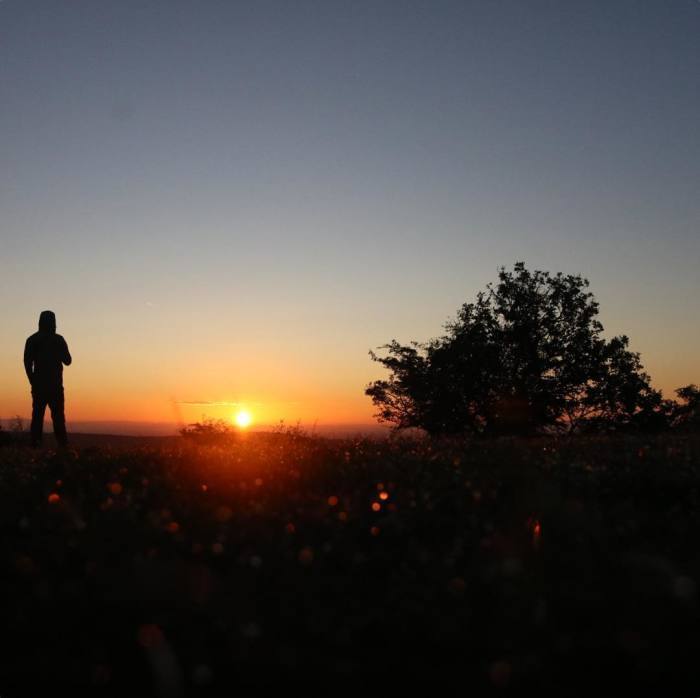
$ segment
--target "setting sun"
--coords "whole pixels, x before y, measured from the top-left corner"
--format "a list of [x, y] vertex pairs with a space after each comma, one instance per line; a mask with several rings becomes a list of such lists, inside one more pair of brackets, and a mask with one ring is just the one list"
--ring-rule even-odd
[[248, 427], [252, 422], [252, 416], [250, 412], [244, 409], [240, 409], [234, 416], [234, 421], [237, 426], [243, 429]]

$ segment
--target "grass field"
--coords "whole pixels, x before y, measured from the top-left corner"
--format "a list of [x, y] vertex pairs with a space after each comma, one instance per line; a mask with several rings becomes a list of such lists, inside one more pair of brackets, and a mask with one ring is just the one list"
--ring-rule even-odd
[[317, 439], [292, 430], [285, 434], [253, 435], [205, 445], [174, 439], [55, 453], [8, 445], [0, 449], [3, 650], [0, 686], [1, 698], [67, 690], [69, 695], [244, 696], [284, 694], [405, 695], [407, 685], [422, 695], [532, 694], [595, 695], [700, 695], [700, 621], [697, 583], [700, 578], [700, 436], [475, 442], [345, 441]]

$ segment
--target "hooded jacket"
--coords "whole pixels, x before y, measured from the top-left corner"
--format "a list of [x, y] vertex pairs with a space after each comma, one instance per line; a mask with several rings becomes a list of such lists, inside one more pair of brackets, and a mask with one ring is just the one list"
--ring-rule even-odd
[[39, 331], [28, 338], [25, 345], [24, 356], [24, 364], [26, 373], [33, 388], [49, 389], [58, 389], [62, 387], [63, 364], [70, 365], [72, 361], [67, 344], [63, 337], [56, 333], [56, 321], [55, 314], [51, 311], [44, 311], [40, 314], [39, 323]]

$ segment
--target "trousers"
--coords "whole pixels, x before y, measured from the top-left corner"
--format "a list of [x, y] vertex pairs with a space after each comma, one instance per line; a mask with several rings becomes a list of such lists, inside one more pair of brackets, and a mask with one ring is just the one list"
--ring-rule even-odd
[[42, 442], [43, 424], [46, 407], [50, 408], [55, 438], [58, 444], [67, 445], [67, 434], [65, 420], [64, 391], [62, 386], [33, 386], [32, 391], [32, 402], [31, 443], [36, 446]]

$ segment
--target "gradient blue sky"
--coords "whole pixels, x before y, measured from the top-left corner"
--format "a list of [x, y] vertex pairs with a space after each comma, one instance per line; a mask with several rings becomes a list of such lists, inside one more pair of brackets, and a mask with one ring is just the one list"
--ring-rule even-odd
[[105, 0], [0, 1], [0, 227], [2, 238], [0, 290], [4, 308], [0, 363], [0, 417], [29, 412], [20, 351], [42, 308], [53, 308], [77, 361], [67, 372], [69, 419], [171, 419], [174, 402], [186, 402], [184, 418], [225, 414], [234, 401], [252, 405], [259, 421], [371, 422], [372, 407], [362, 390], [381, 373], [366, 352], [394, 337], [402, 341], [433, 337], [460, 305], [496, 276], [497, 266], [523, 259], [529, 266], [582, 274], [590, 279], [608, 334], [628, 333], [657, 385], [667, 391], [691, 381], [700, 382], [698, 304], [700, 293], [700, 4], [697, 0], [385, 2], [277, 2]]

